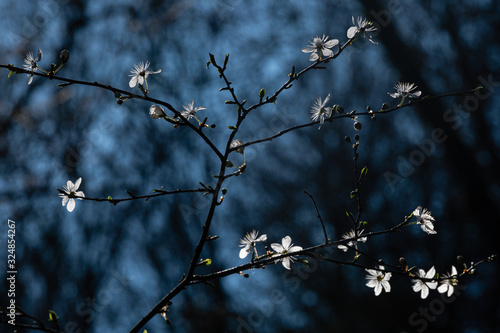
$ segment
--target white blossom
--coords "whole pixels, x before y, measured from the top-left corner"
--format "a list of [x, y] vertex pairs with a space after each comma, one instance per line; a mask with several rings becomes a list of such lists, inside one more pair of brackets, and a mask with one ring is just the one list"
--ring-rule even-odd
[[267, 236], [268, 235], [264, 234], [259, 237], [257, 237], [258, 235], [258, 231], [254, 230], [250, 231], [252, 232], [246, 234], [244, 238], [240, 240], [241, 245], [238, 246], [243, 247], [240, 251], [238, 256], [242, 259], [246, 257], [252, 250], [252, 248], [255, 252], [256, 257], [258, 257], [258, 255], [257, 251], [255, 247], [257, 242], [262, 242], [267, 240]]
[[150, 108], [149, 112], [150, 116], [154, 119], [159, 119], [165, 116], [167, 116], [166, 115], [163, 108], [160, 106], [156, 105], [152, 105]]
[[396, 89], [396, 93], [388, 93], [391, 97], [395, 98], [402, 97], [417, 98], [421, 96], [421, 91], [417, 91], [413, 92], [417, 87], [418, 86], [414, 86], [414, 83], [407, 83], [399, 82], [393, 87]]
[[[276, 243], [271, 244], [272, 249], [278, 253], [279, 254], [285, 254], [300, 251], [302, 250], [302, 247], [298, 246], [293, 246], [292, 241], [290, 236], [285, 236], [287, 237], [282, 238], [282, 244]], [[292, 261], [296, 258], [289, 256], [287, 257], [281, 258], [276, 260], [275, 263], [281, 262], [286, 269], [291, 270], [290, 265]]]
[[371, 43], [376, 44], [377, 44], [373, 39], [373, 37], [369, 33], [377, 30], [377, 28], [373, 26], [373, 22], [367, 20], [360, 17], [359, 16], [356, 20], [353, 15], [352, 20], [354, 26], [350, 27], [347, 31], [347, 38], [351, 38], [355, 37], [358, 33], [362, 35], [363, 37], [368, 38]]
[[438, 233], [434, 230], [434, 228], [433, 222], [435, 221], [434, 217], [431, 216], [431, 212], [424, 208], [424, 209], [420, 206], [414, 210], [413, 214], [417, 219], [417, 224], [421, 225], [422, 230], [428, 234], [434, 234]]
[[[74, 184], [69, 180], [67, 182], [66, 186], [63, 187], [65, 194], [61, 193], [59, 195], [62, 199], [62, 206], [65, 206], [67, 204], [67, 209], [70, 213], [74, 210], [75, 206], [75, 198], [70, 198], [69, 195], [72, 195], [81, 197], [85, 197], [84, 193], [81, 191], [77, 191], [81, 183], [82, 179], [82, 177], [78, 178]], [[78, 198], [76, 199], [83, 200], [82, 198]]]
[[194, 100], [191, 101], [191, 102], [184, 106], [183, 105], [184, 110], [180, 112], [182, 116], [188, 120], [194, 117], [197, 119], [195, 113], [201, 110], [207, 109], [205, 108], [207, 107], [194, 107]]
[[454, 285], [455, 287], [458, 283], [458, 279], [457, 278], [458, 274], [456, 269], [455, 266], [452, 266], [452, 270], [451, 274], [447, 273], [442, 276], [444, 279], [440, 282], [441, 284], [437, 289], [439, 293], [447, 293], [448, 298], [449, 297], [453, 294], [454, 290]]
[[323, 102], [321, 97], [318, 97], [314, 104], [313, 105], [311, 111], [311, 118], [313, 122], [320, 120], [320, 126], [318, 127], [318, 131], [320, 129], [322, 124], [324, 123], [324, 119], [327, 118], [331, 117], [332, 113], [332, 109], [331, 107], [327, 107], [326, 105], [329, 101], [330, 97], [330, 93], [325, 99]]
[[[438, 284], [435, 280], [430, 281], [426, 281], [429, 279], [433, 279], [435, 277], [436, 273], [434, 266], [426, 273], [423, 269], [419, 269], [418, 273], [418, 277], [422, 279], [412, 279], [413, 284], [414, 282], [413, 289], [416, 292], [421, 292], [421, 298], [423, 299], [427, 298], [427, 297], [429, 293], [429, 289], [436, 289]], [[426, 280], [421, 280], [424, 279]]]
[[[380, 295], [383, 288], [385, 292], [391, 292], [391, 287], [389, 281], [391, 277], [392, 273], [380, 271], [373, 269], [365, 269], [368, 274], [365, 278], [369, 281], [365, 285], [371, 288], [374, 288], [375, 296]], [[384, 266], [379, 266], [379, 270], [384, 270]]]
[[[346, 244], [351, 247], [356, 246], [358, 241], [365, 242], [366, 242], [367, 238], [368, 237], [359, 237], [363, 232], [364, 230], [359, 231], [358, 234], [358, 238], [354, 238], [356, 237], [355, 230], [352, 230], [342, 235], [342, 239], [352, 239]], [[340, 245], [337, 247], [345, 252], [350, 248], [344, 245]]]
[[[26, 68], [25, 69], [32, 72], [36, 72], [36, 71], [38, 67], [37, 63], [40, 61], [43, 56], [42, 50], [38, 49], [36, 60], [34, 57], [32, 52], [27, 53], [25, 60], [24, 58], [25, 65], [22, 65]], [[32, 84], [33, 78], [33, 74], [28, 74], [28, 85]]]
[[333, 56], [333, 51], [330, 49], [339, 43], [339, 40], [337, 39], [328, 40], [329, 36], [322, 35], [323, 37], [316, 36], [310, 44], [310, 45], [302, 49], [302, 52], [307, 53], [312, 53], [309, 57], [309, 61], [315, 61], [324, 57], [329, 57]]
[[132, 77], [129, 82], [129, 87], [132, 88], [136, 86], [138, 84], [145, 86], [146, 92], [147, 90], [147, 80], [146, 82], [147, 77], [151, 74], [157, 74], [161, 72], [161, 69], [160, 69], [156, 71], [151, 71], [147, 69], [150, 65], [149, 60], [145, 63], [141, 61], [139, 64], [134, 64], [134, 68], [130, 71], [132, 74], [128, 75]]

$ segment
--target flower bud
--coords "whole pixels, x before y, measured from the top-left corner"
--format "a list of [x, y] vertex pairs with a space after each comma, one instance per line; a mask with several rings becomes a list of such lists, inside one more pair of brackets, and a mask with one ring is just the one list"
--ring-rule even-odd
[[354, 129], [358, 131], [362, 129], [362, 124], [360, 122], [356, 121], [355, 123], [354, 121], [353, 127], [354, 125]]
[[344, 140], [349, 143], [351, 143], [351, 141], [350, 137], [346, 136], [345, 136]]
[[390, 109], [389, 108], [389, 104], [385, 103], [383, 103], [381, 109], [384, 110]]
[[150, 108], [149, 112], [150, 116], [154, 119], [159, 119], [165, 116], [167, 116], [166, 115], [163, 108], [160, 106], [156, 105], [152, 105]]
[[459, 255], [458, 257], [457, 255], [457, 262], [460, 264], [464, 264], [465, 262], [465, 260], [463, 256]]
[[399, 260], [400, 264], [404, 266], [408, 265], [407, 264], [407, 262], [405, 258], [403, 257], [402, 256]]
[[243, 154], [244, 150], [244, 147], [238, 148], [239, 146], [244, 144], [244, 142], [243, 141], [239, 139], [236, 139], [232, 141], [230, 145], [230, 148], [233, 149], [238, 153]]
[[358, 141], [359, 141], [360, 137], [357, 133], [354, 137], [355, 140]]
[[70, 55], [69, 51], [65, 49], [61, 51], [59, 57], [60, 55], [60, 57], [62, 64], [64, 64], [68, 62]]

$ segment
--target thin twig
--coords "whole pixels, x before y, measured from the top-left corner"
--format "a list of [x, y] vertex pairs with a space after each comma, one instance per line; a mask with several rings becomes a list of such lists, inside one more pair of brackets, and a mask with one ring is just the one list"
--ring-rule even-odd
[[310, 197], [314, 205], [317, 215], [318, 218], [322, 226], [325, 238], [325, 243], [327, 244], [329, 241], [325, 227], [324, 223], [323, 222], [322, 218], [319, 212], [318, 208], [314, 199], [313, 196], [306, 191], [303, 192]]

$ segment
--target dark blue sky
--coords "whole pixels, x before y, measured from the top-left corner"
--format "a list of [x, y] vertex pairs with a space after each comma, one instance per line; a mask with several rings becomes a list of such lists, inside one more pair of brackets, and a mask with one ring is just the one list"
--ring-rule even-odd
[[[286, 81], [293, 65], [298, 71], [311, 63], [302, 50], [314, 36], [326, 34], [345, 43], [352, 16], [364, 16], [378, 23], [377, 45], [360, 40], [322, 70], [310, 71], [277, 101], [252, 113], [237, 134], [245, 142], [263, 138], [295, 125], [310, 122], [310, 108], [318, 96], [332, 95], [332, 102], [350, 111], [398, 103], [388, 96], [397, 80], [416, 83], [426, 96], [475, 88], [481, 80], [498, 82], [498, 4], [492, 1], [429, 2], [304, 1], [80, 1], [54, 0], [29, 2], [0, 1], [1, 22], [0, 63], [22, 65], [26, 52], [44, 51], [41, 67], [47, 68], [66, 47], [72, 55], [58, 75], [127, 88], [133, 64], [144, 60], [163, 72], [147, 79], [151, 97], [167, 101], [179, 110], [194, 98], [195, 105], [208, 108], [199, 112], [218, 127], [204, 131], [222, 150], [236, 118], [235, 108], [223, 102], [230, 97], [213, 67], [206, 69], [209, 51], [222, 64], [225, 54], [230, 54], [227, 73], [239, 98], [256, 104], [261, 87], [271, 94]], [[200, 182], [214, 185], [213, 174], [218, 173], [217, 157], [192, 132], [148, 117], [149, 103], [134, 100], [118, 105], [112, 94], [92, 87], [72, 86], [58, 89], [55, 82], [36, 77], [29, 87], [25, 75], [8, 76], [4, 69], [0, 84], [4, 96], [0, 100], [1, 142], [0, 215], [18, 222], [19, 303], [28, 312], [45, 319], [48, 308], [56, 311], [64, 322], [73, 322], [84, 331], [127, 331], [175, 285], [187, 268], [206, 213], [208, 199], [200, 194], [185, 194], [117, 204], [78, 201], [72, 214], [63, 207], [55, 189], [82, 176], [82, 189], [88, 197], [126, 197], [127, 190], [139, 195], [156, 189], [197, 188]], [[376, 256], [395, 263], [401, 255], [427, 270], [432, 264], [445, 273], [460, 253], [470, 262], [494, 253], [490, 223], [497, 221], [500, 183], [497, 173], [500, 143], [499, 86], [492, 83], [488, 95], [473, 112], [459, 112], [469, 106], [463, 98], [448, 98], [372, 120], [362, 119], [360, 162], [371, 170], [362, 191], [368, 230], [373, 231], [399, 223], [420, 204], [429, 208], [437, 219], [438, 235], [430, 237], [411, 227], [401, 235], [385, 236], [364, 247]], [[356, 135], [351, 120], [341, 119], [320, 128], [310, 127], [246, 150], [247, 171], [227, 181], [228, 197], [217, 210], [211, 233], [222, 237], [207, 246], [202, 256], [213, 258], [213, 270], [240, 264], [238, 242], [253, 227], [268, 235], [270, 244], [289, 234], [297, 245], [306, 247], [321, 241], [322, 231], [311, 202], [303, 191], [313, 193], [332, 239], [351, 229], [344, 210], [355, 208], [348, 195], [352, 189], [352, 152], [343, 137]], [[391, 294], [375, 298], [365, 283], [364, 271], [322, 263], [293, 289], [290, 278], [279, 264], [251, 272], [248, 280], [236, 275], [217, 282], [215, 288], [196, 286], [175, 299], [171, 314], [172, 332], [195, 332], [208, 326], [214, 331], [236, 332], [246, 321], [256, 331], [328, 331], [334, 326], [341, 330], [410, 330], [409, 315], [440, 295], [422, 302], [412, 290], [410, 280], [395, 280]], [[498, 288], [488, 289], [497, 279], [498, 264], [482, 266], [478, 276], [467, 280], [468, 290], [440, 316], [432, 328], [487, 332], [498, 323]], [[384, 306], [395, 314], [392, 327], [378, 316]], [[160, 316], [146, 327], [152, 332], [166, 331]], [[405, 166], [418, 154], [425, 158], [406, 173]], [[447, 139], [438, 143], [432, 133], [441, 128]], [[393, 185], [387, 181], [388, 171], [402, 178]], [[494, 313], [484, 321], [486, 309]], [[472, 301], [485, 304], [474, 309]], [[283, 293], [279, 301], [270, 296]], [[230, 160], [241, 161], [236, 153]], [[351, 320], [365, 318], [363, 324]]]

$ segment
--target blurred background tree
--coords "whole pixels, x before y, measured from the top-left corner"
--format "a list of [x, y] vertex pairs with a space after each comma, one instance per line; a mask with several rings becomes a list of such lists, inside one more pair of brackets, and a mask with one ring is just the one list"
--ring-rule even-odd
[[[387, 94], [398, 80], [416, 83], [424, 95], [467, 90], [489, 81], [488, 95], [476, 105], [464, 98], [450, 98], [426, 103], [371, 121], [362, 118], [360, 162], [371, 169], [362, 189], [368, 231], [396, 225], [420, 204], [430, 209], [436, 218], [437, 236], [428, 236], [416, 228], [370, 240], [365, 246], [376, 256], [395, 263], [403, 255], [411, 265], [436, 265], [437, 271], [449, 271], [459, 253], [469, 262], [489, 255], [497, 248], [494, 227], [499, 221], [500, 184], [499, 47], [499, 3], [495, 1], [290, 1], [286, 2], [229, 0], [111, 1], [59, 0], [20, 2], [2, 0], [0, 4], [2, 34], [0, 63], [21, 65], [27, 51], [44, 50], [43, 64], [55, 62], [61, 49], [69, 49], [72, 57], [59, 75], [126, 88], [133, 63], [149, 60], [153, 68], [163, 70], [148, 81], [152, 97], [165, 100], [179, 109], [193, 99], [217, 127], [208, 133], [217, 144], [222, 144], [236, 118], [234, 107], [223, 104], [228, 97], [216, 72], [205, 68], [209, 51], [220, 59], [229, 52], [228, 74], [241, 98], [256, 102], [261, 87], [271, 93], [285, 82], [292, 66], [303, 68], [310, 63], [301, 50], [313, 36], [325, 34], [343, 41], [352, 16], [364, 16], [378, 24], [377, 46], [361, 39], [325, 69], [307, 74], [274, 104], [253, 113], [238, 137], [245, 141], [258, 139], [307, 121], [314, 98], [332, 93], [332, 101], [350, 110], [378, 109], [383, 102], [397, 104]], [[66, 332], [128, 331], [179, 279], [188, 266], [209, 202], [202, 194], [185, 194], [115, 205], [79, 201], [72, 215], [63, 208], [56, 192], [69, 179], [84, 178], [80, 190], [93, 197], [126, 197], [126, 189], [138, 195], [157, 189], [196, 188], [200, 181], [211, 184], [217, 161], [195, 133], [153, 121], [148, 114], [149, 104], [134, 100], [119, 106], [109, 92], [83, 86], [57, 87], [56, 83], [36, 77], [30, 87], [24, 74], [11, 77], [4, 70], [0, 84], [1, 216], [17, 222], [18, 306], [40, 318], [46, 318], [48, 309], [56, 310]], [[145, 327], [151, 332], [322, 332], [341, 331], [400, 332], [422, 328], [418, 309], [429, 309], [435, 314], [426, 329], [467, 332], [498, 332], [500, 315], [499, 264], [481, 266], [477, 277], [463, 281], [467, 288], [453, 301], [437, 307], [442, 294], [432, 293], [425, 301], [412, 291], [409, 280], [394, 279], [392, 292], [376, 297], [365, 285], [365, 271], [322, 263], [307, 270], [300, 266], [291, 274], [278, 265], [251, 272], [249, 280], [235, 275], [216, 282], [215, 287], [197, 286], [182, 293], [171, 307], [169, 328], [158, 315]], [[338, 238], [351, 228], [344, 211], [355, 207], [348, 195], [352, 189], [352, 152], [343, 137], [355, 135], [350, 119], [325, 124], [320, 131], [310, 127], [246, 150], [247, 171], [229, 182], [227, 199], [217, 211], [211, 232], [222, 237], [207, 244], [202, 256], [214, 259], [207, 271], [240, 264], [238, 242], [253, 227], [268, 235], [269, 242], [276, 242], [289, 234], [295, 244], [305, 246], [319, 242], [323, 234], [305, 189], [315, 197], [331, 238]], [[433, 130], [442, 128], [444, 142], [433, 141]], [[387, 181], [389, 173], [398, 177], [396, 182]]]

